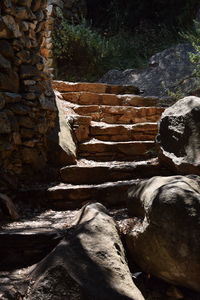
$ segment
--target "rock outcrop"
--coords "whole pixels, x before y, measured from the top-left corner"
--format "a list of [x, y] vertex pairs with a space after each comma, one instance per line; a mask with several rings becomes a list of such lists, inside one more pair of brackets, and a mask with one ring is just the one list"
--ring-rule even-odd
[[115, 222], [109, 215], [106, 209], [101, 204], [97, 204], [88, 205], [82, 208], [77, 217], [75, 229], [59, 243], [59, 244], [49, 255], [36, 266], [30, 274], [30, 278], [33, 282], [29, 287], [28, 293], [25, 300], [42, 299], [62, 299], [66, 297], [66, 299], [84, 299], [81, 296], [81, 290], [87, 294], [87, 299], [91, 299], [106, 300], [110, 299], [129, 300], [144, 300], [144, 298], [133, 282], [129, 269], [126, 262], [124, 250], [118, 234]]
[[149, 63], [149, 67], [143, 70], [134, 69], [130, 69], [123, 71], [116, 70], [112, 70], [107, 73], [102, 77], [100, 81], [105, 83], [118, 84], [126, 84], [138, 86], [142, 90], [144, 91], [144, 95], [150, 96], [156, 96], [160, 97], [169, 98], [169, 92], [176, 92], [181, 93], [184, 95], [189, 95], [198, 92], [195, 90], [199, 90], [199, 83], [200, 83], [198, 78], [193, 77], [193, 73], [195, 66], [189, 60], [189, 52], [194, 52], [193, 47], [189, 44], [179, 44], [179, 45], [172, 47], [154, 55], [150, 58]]
[[172, 169], [175, 172], [179, 174], [195, 174], [200, 175], [200, 98], [194, 96], [184, 97], [186, 98], [181, 99], [172, 106], [166, 109], [162, 115], [161, 119], [159, 123], [159, 132], [157, 137], [157, 141], [159, 142], [161, 150], [160, 159], [167, 167]]
[[141, 221], [137, 223], [127, 235], [126, 239], [129, 251], [132, 257], [145, 271], [176, 285], [187, 287], [200, 292], [200, 238], [199, 234], [200, 230], [200, 177], [193, 175], [187, 176], [154, 177], [151, 179], [142, 181], [129, 190], [129, 211], [134, 216], [140, 217]]

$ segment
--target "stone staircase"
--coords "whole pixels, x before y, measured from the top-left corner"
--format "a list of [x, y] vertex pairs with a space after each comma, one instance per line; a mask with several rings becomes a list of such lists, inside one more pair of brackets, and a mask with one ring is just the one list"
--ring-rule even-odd
[[158, 106], [159, 99], [155, 97], [143, 97], [135, 86], [120, 86], [97, 83], [71, 83], [60, 81], [53, 81], [53, 87], [58, 93], [59, 108], [65, 116], [67, 124], [70, 124], [77, 149], [77, 160], [75, 165], [70, 165], [63, 167], [60, 171], [61, 179], [62, 183], [50, 187], [47, 192], [47, 197], [51, 208], [58, 209], [63, 209], [76, 208], [89, 201], [99, 201], [107, 205], [114, 206], [121, 205], [126, 199], [127, 189], [140, 178], [145, 178], [157, 175], [161, 175], [165, 174], [165, 170], [160, 167], [157, 160], [157, 148], [155, 142], [155, 137], [157, 133], [157, 123], [164, 109]]
[[67, 229], [72, 226], [73, 218], [76, 214], [76, 210], [86, 203], [98, 201], [110, 208], [124, 205], [127, 198], [127, 192], [128, 188], [142, 178], [146, 178], [158, 175], [166, 175], [166, 170], [160, 166], [156, 157], [157, 153], [154, 140], [157, 133], [157, 123], [164, 108], [157, 106], [158, 99], [154, 97], [144, 97], [139, 94], [139, 90], [132, 86], [117, 86], [101, 84], [81, 83], [68, 83], [55, 81], [53, 85], [58, 94], [59, 107], [65, 117], [65, 122], [70, 126], [77, 149], [76, 163], [62, 167], [60, 171], [60, 183], [39, 184], [22, 188], [18, 195], [17, 203], [21, 203], [20, 213], [21, 217], [19, 221], [0, 224], [0, 241], [4, 246], [0, 251], [1, 256], [0, 271], [10, 270], [28, 266], [40, 260], [60, 241]]

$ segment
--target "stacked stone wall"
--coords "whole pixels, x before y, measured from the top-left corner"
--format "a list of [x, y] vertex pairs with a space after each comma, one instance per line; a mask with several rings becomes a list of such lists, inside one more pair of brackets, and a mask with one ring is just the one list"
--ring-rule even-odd
[[1, 0], [0, 3], [0, 167], [1, 171], [0, 188], [3, 184], [5, 179], [10, 177], [27, 179], [31, 181], [34, 174], [38, 174], [45, 169], [47, 162], [47, 135], [49, 130], [53, 127], [57, 112], [54, 96], [47, 67], [48, 49], [42, 46], [47, 44], [46, 40], [51, 37], [48, 28], [47, 0]]

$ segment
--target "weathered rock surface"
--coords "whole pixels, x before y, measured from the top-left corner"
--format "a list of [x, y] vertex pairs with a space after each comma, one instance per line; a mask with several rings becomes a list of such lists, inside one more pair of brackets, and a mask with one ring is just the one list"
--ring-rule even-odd
[[193, 96], [182, 98], [171, 107], [166, 109], [161, 118], [159, 125], [159, 131], [157, 139], [160, 145], [161, 149], [161, 154], [160, 158], [166, 165], [174, 170], [180, 174], [195, 174], [200, 175], [200, 98]]
[[150, 96], [168, 97], [167, 91], [175, 92], [180, 91], [185, 95], [189, 95], [199, 89], [199, 79], [193, 77], [192, 74], [195, 68], [195, 66], [189, 60], [188, 52], [194, 52], [193, 47], [189, 44], [180, 44], [176, 46], [165, 50], [152, 56], [149, 61], [149, 67], [143, 70], [134, 69], [124, 70], [126, 71], [112, 70], [110, 71], [102, 77], [100, 81], [104, 83], [117, 84], [125, 84], [138, 86], [142, 90], [144, 91], [144, 95]]
[[113, 142], [101, 141], [93, 139], [88, 142], [81, 143], [79, 146], [78, 152], [79, 157], [96, 160], [99, 161], [120, 160], [124, 161], [129, 160], [139, 160], [146, 159], [150, 158], [154, 156], [152, 149], [156, 149], [156, 145], [154, 141], [143, 141]]
[[130, 85], [117, 85], [98, 83], [79, 82], [77, 83], [68, 82], [60, 81], [53, 81], [53, 87], [55, 90], [59, 90], [61, 92], [87, 92], [94, 93], [121, 94], [133, 94], [138, 95], [140, 92], [138, 88], [134, 86]]
[[151, 273], [171, 283], [200, 291], [200, 239], [199, 235], [200, 229], [200, 177], [192, 175], [186, 177], [182, 176], [158, 177], [153, 177], [152, 179], [146, 180], [140, 182], [129, 190], [129, 210], [132, 216], [136, 216], [141, 218], [141, 222], [134, 226], [126, 236], [127, 246], [132, 257], [146, 272]]
[[[70, 235], [63, 239], [55, 249], [42, 261], [36, 266], [30, 274], [30, 279], [34, 282], [30, 285], [28, 293], [25, 299], [63, 299], [64, 296], [68, 299], [83, 299], [80, 294], [80, 289], [83, 288], [87, 295], [87, 299], [123, 299], [144, 300], [143, 296], [133, 283], [129, 269], [126, 262], [124, 250], [117, 231], [116, 224], [102, 205], [98, 204], [84, 206], [78, 215], [75, 228]], [[75, 294], [78, 297], [74, 298]]]
[[158, 175], [167, 175], [166, 170], [161, 167], [157, 159], [150, 159], [152, 160], [140, 161], [136, 162], [130, 161], [119, 161], [99, 162], [88, 160], [79, 160], [76, 165], [67, 166], [60, 169], [61, 181], [70, 184], [95, 184], [123, 180], [128, 180], [140, 178], [144, 177], [147, 178]]
[[[62, 96], [64, 100], [81, 105], [103, 105], [122, 106], [120, 105], [127, 106], [135, 106], [133, 107], [144, 106], [146, 107], [151, 106], [157, 106], [159, 99], [156, 97], [152, 97], [130, 94], [126, 94], [122, 95], [118, 94], [112, 94], [89, 92], [85, 92], [82, 91], [78, 92], [68, 92], [62, 93]], [[125, 93], [131, 92], [130, 88], [127, 88], [127, 92], [126, 89], [125, 85], [123, 88]], [[134, 92], [133, 88], [132, 92]]]
[[100, 184], [79, 184], [81, 185], [75, 184], [75, 185], [60, 183], [60, 184], [49, 187], [46, 192], [46, 188], [43, 193], [48, 201], [47, 205], [51, 208], [60, 210], [73, 209], [79, 208], [83, 205], [89, 202], [95, 202], [97, 201], [110, 207], [118, 207], [124, 204], [127, 199], [127, 191], [130, 186], [134, 184], [138, 180], [122, 180], [124, 181], [108, 182]]

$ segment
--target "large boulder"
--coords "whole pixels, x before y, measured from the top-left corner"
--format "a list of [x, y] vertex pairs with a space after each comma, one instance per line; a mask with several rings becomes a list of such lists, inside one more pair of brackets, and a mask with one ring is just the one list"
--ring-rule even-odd
[[129, 211], [131, 215], [139, 218], [138, 220], [126, 236], [127, 245], [131, 256], [142, 268], [145, 271], [176, 285], [187, 287], [200, 292], [200, 177], [193, 175], [189, 176], [154, 177], [148, 180], [142, 181], [129, 190]]
[[172, 106], [166, 109], [162, 115], [159, 125], [157, 140], [160, 145], [161, 152], [160, 155], [160, 160], [167, 166], [174, 170], [175, 173], [184, 174], [195, 174], [200, 175], [200, 98], [194, 96], [190, 96], [182, 99], [177, 102]]
[[116, 70], [112, 70], [107, 73], [102, 77], [100, 81], [104, 83], [127, 85], [134, 85], [138, 87], [144, 91], [144, 95], [151, 96], [165, 97], [169, 98], [169, 92], [180, 92], [184, 95], [188, 95], [197, 91], [195, 90], [199, 90], [200, 79], [193, 77], [193, 72], [196, 66], [190, 62], [188, 53], [194, 52], [194, 48], [190, 44], [184, 43], [170, 48], [156, 54], [151, 57], [149, 61], [149, 66], [145, 69], [130, 69], [123, 71]]
[[[77, 299], [87, 299], [106, 300], [110, 299], [127, 300], [144, 300], [144, 298], [138, 289], [133, 283], [131, 274], [127, 265], [124, 249], [117, 230], [116, 224], [103, 205], [97, 203], [84, 206], [79, 213], [76, 220], [74, 229], [64, 238], [52, 252], [37, 265], [33, 269], [29, 277], [32, 282], [29, 287], [27, 296], [24, 298], [27, 300], [40, 299], [67, 299], [72, 300]], [[86, 298], [82, 298], [81, 293], [82, 288], [88, 296]]]

